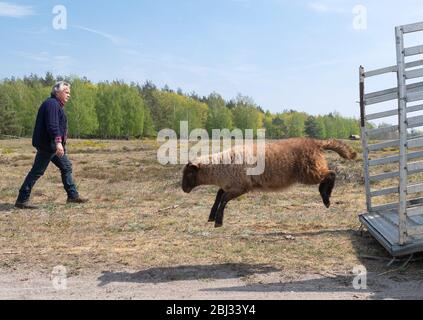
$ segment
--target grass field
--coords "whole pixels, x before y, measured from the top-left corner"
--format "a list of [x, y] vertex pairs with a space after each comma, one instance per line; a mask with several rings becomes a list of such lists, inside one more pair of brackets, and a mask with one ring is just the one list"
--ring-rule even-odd
[[[154, 140], [126, 141], [71, 140], [68, 144], [69, 156], [73, 163], [74, 176], [81, 194], [92, 201], [85, 205], [67, 205], [58, 170], [52, 164], [33, 189], [32, 201], [41, 208], [34, 211], [20, 211], [12, 208], [19, 188], [31, 165], [35, 154], [29, 139], [16, 140], [0, 140], [0, 268], [35, 268], [49, 272], [54, 265], [65, 265], [73, 275], [92, 270], [109, 270], [127, 268], [138, 270], [153, 267], [166, 267], [186, 265], [212, 265], [229, 263], [242, 265], [267, 266], [292, 274], [312, 272], [325, 274], [338, 273], [350, 274], [355, 265], [362, 264], [376, 272], [386, 270], [387, 252], [365, 232], [360, 236], [358, 215], [365, 212], [365, 201], [361, 154], [356, 161], [345, 161], [336, 154], [327, 152], [330, 166], [338, 172], [338, 179], [333, 193], [331, 209], [324, 208], [316, 186], [297, 185], [282, 193], [250, 193], [230, 203], [226, 209], [224, 226], [217, 229], [206, 223], [217, 187], [201, 187], [189, 194], [184, 194], [180, 187], [182, 166], [161, 166], [156, 159], [157, 144]], [[377, 256], [385, 259], [379, 260], [366, 260], [362, 256]], [[360, 142], [348, 142], [359, 152]], [[421, 272], [418, 264], [410, 267], [416, 272]]]

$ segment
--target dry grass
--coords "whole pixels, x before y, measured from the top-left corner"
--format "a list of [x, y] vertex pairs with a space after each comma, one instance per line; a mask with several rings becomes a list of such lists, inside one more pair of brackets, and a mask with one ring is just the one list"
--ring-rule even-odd
[[[12, 208], [20, 186], [33, 161], [34, 153], [29, 140], [0, 140], [0, 150], [14, 150], [0, 154], [0, 268], [29, 267], [49, 270], [57, 264], [65, 265], [75, 273], [90, 270], [121, 268], [141, 269], [149, 267], [227, 263], [245, 263], [270, 265], [290, 273], [315, 272], [351, 272], [354, 265], [361, 264], [360, 255], [386, 256], [385, 251], [368, 235], [360, 237], [358, 215], [366, 211], [361, 160], [347, 162], [333, 153], [328, 153], [330, 166], [336, 170], [339, 178], [333, 193], [331, 209], [323, 207], [317, 188], [298, 185], [283, 193], [252, 193], [230, 203], [226, 211], [224, 227], [216, 229], [206, 221], [217, 190], [213, 187], [202, 187], [188, 195], [180, 189], [181, 166], [160, 166], [156, 160], [157, 143], [152, 141], [71, 141], [68, 145], [70, 158], [73, 162], [74, 176], [81, 194], [91, 199], [90, 203], [82, 206], [65, 204], [66, 199], [57, 169], [52, 164], [33, 190], [33, 202], [42, 208], [34, 211], [20, 211]], [[359, 143], [354, 143], [354, 147], [359, 150]]]

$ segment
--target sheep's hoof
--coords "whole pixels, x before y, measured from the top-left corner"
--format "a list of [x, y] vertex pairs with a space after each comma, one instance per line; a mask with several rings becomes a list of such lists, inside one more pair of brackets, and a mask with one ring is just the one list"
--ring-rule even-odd
[[329, 201], [324, 201], [324, 206], [325, 204], [326, 208], [329, 208], [330, 206], [330, 201], [328, 200]]
[[217, 228], [222, 227], [223, 223], [215, 223], [214, 227]]
[[209, 217], [208, 222], [214, 222], [216, 220], [214, 218], [210, 218]]

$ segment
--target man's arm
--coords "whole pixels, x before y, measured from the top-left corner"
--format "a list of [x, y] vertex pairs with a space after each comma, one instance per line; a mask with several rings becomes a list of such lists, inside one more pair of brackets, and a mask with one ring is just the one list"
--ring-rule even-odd
[[64, 149], [62, 145], [62, 138], [60, 133], [59, 120], [59, 114], [60, 110], [58, 105], [53, 104], [49, 104], [46, 109], [46, 117], [45, 119], [47, 131], [50, 137], [50, 139], [54, 140], [56, 145], [56, 154], [60, 157], [64, 155]]

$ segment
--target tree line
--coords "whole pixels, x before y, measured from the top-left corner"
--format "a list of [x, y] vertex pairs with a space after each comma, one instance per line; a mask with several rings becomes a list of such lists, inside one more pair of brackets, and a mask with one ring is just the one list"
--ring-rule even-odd
[[86, 78], [74, 77], [55, 77], [49, 72], [43, 77], [33, 75], [17, 78], [3, 79], [0, 83], [0, 135], [9, 135], [23, 137], [31, 136], [38, 107], [50, 94], [51, 88], [57, 80], [65, 80], [71, 84], [71, 98], [66, 107], [69, 126], [69, 136], [75, 138], [128, 138], [155, 137], [158, 131], [165, 128], [173, 129], [179, 134], [179, 121], [188, 121], [189, 130], [196, 128], [205, 128], [210, 134], [213, 129], [266, 129], [266, 138], [277, 139], [306, 136], [321, 139], [334, 138], [347, 138], [360, 132], [358, 119], [343, 117], [337, 112], [315, 116], [289, 109], [279, 113], [273, 113], [266, 111], [251, 98], [240, 94], [235, 98], [227, 101], [215, 91], [207, 96], [200, 96], [195, 93], [184, 93], [181, 89], [173, 90], [166, 86], [160, 89], [149, 80], [142, 84], [118, 81], [94, 83]]

